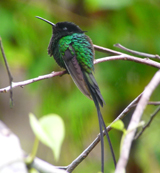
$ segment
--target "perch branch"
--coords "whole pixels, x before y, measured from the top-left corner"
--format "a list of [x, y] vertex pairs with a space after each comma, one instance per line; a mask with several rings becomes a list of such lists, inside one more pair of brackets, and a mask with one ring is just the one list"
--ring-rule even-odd
[[[95, 64], [107, 61], [116, 60], [124, 60], [133, 61], [135, 62], [144, 64], [158, 68], [160, 68], [160, 63], [157, 62], [149, 59], [143, 59], [132, 56], [115, 51], [113, 51], [109, 49], [102, 47], [94, 45], [95, 46], [96, 46], [96, 50], [101, 50], [105, 52], [108, 52], [113, 53], [118, 55], [114, 56], [106, 57], [94, 60], [94, 64]], [[19, 86], [22, 87], [31, 83], [36, 82], [40, 80], [45, 80], [43, 79], [51, 78], [56, 76], [60, 76], [66, 73], [66, 71], [60, 71], [58, 72], [53, 72], [49, 74], [41, 76], [35, 78], [20, 82], [12, 82], [12, 88], [19, 87]], [[11, 89], [11, 87], [9, 86], [1, 89], [0, 90], [1, 93], [5, 93]]]
[[[65, 71], [60, 71], [56, 72], [53, 72], [49, 74], [44, 75], [31, 79], [19, 82], [12, 82], [12, 88], [13, 88], [18, 87], [22, 87], [29, 84], [42, 80], [49, 78], [51, 78], [57, 76], [61, 76], [65, 74], [67, 72]], [[7, 87], [0, 89], [0, 92], [4, 93], [8, 92], [11, 88], [9, 85], [8, 87]]]
[[135, 110], [133, 114], [129, 125], [127, 130], [128, 132], [124, 139], [123, 144], [121, 149], [120, 158], [119, 158], [115, 172], [116, 173], [120, 173], [125, 172], [125, 167], [126, 167], [129, 156], [130, 151], [132, 142], [133, 141], [136, 130], [136, 128], [138, 125], [143, 112], [152, 93], [159, 84], [160, 82], [160, 70], [158, 70], [145, 89]]

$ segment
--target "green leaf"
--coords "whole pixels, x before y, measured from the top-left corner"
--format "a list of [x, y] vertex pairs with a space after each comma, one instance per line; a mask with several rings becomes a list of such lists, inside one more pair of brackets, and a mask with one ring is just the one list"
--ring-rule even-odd
[[64, 125], [63, 121], [61, 117], [55, 114], [50, 114], [43, 117], [38, 121], [34, 115], [30, 113], [29, 115], [30, 119], [30, 123], [33, 131], [37, 137], [42, 143], [51, 148], [55, 157], [55, 160], [58, 160], [60, 154], [60, 150], [64, 137]]
[[56, 160], [58, 160], [60, 154], [60, 150], [64, 137], [65, 132], [64, 127], [64, 123], [61, 117], [55, 114], [50, 114], [48, 115], [43, 117], [39, 120], [41, 125], [49, 139], [50, 139], [51, 144], [50, 146], [54, 154]]
[[31, 112], [29, 115], [30, 124], [32, 129], [34, 133], [41, 142], [46, 145], [49, 146], [51, 145], [50, 140], [41, 126], [39, 122], [36, 118], [35, 115], [34, 116]]
[[122, 131], [124, 131], [124, 125], [123, 121], [119, 120], [118, 120], [112, 124], [111, 125], [112, 128]]

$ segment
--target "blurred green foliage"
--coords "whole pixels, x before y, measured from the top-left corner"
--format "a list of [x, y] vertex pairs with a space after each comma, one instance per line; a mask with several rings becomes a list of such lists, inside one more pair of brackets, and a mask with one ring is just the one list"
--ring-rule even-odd
[[[35, 16], [40, 16], [56, 23], [60, 21], [72, 21], [88, 32], [87, 33], [91, 38], [94, 44], [109, 48], [119, 50], [112, 45], [119, 43], [131, 49], [153, 54], [160, 54], [160, 17], [159, 13], [160, 9], [160, 0], [149, 0], [82, 0], [50, 0], [34, 1], [8, 0], [0, 2], [0, 35], [2, 39], [7, 59], [16, 80], [16, 74], [22, 74], [23, 80], [56, 71], [61, 70], [57, 65], [54, 60], [47, 55], [47, 49], [52, 32], [50, 26], [43, 22], [35, 18]], [[51, 113], [55, 113], [61, 116], [65, 122], [66, 130], [66, 135], [61, 154], [59, 164], [62, 165], [67, 165], [80, 154], [96, 136], [99, 130], [96, 110], [93, 103], [82, 95], [76, 87], [68, 74], [63, 76], [41, 81], [24, 88], [22, 92], [27, 92], [30, 98], [36, 97], [38, 101], [33, 111], [37, 115], [43, 115]], [[111, 122], [135, 97], [141, 93], [152, 77], [157, 70], [155, 68], [133, 62], [123, 61], [111, 61], [95, 65], [95, 76], [105, 100], [106, 104], [102, 110], [103, 115], [106, 123]], [[146, 173], [153, 172], [157, 172], [160, 168], [159, 141], [159, 119], [157, 114], [157, 121], [154, 121], [151, 126], [137, 142], [133, 146], [131, 157], [128, 167], [130, 173], [142, 172]], [[100, 146], [98, 146], [76, 170], [75, 172], [98, 172], [100, 169]], [[119, 155], [120, 140], [121, 134], [113, 129], [110, 133], [117, 159]], [[106, 172], [113, 170], [113, 165], [107, 142], [106, 143]], [[148, 106], [143, 117], [146, 122], [149, 118], [149, 116], [155, 108], [154, 106]], [[153, 93], [152, 100], [160, 100], [160, 87]], [[55, 164], [52, 157], [48, 157], [49, 151], [44, 153], [43, 158]], [[109, 56], [103, 53], [96, 52], [96, 58]], [[129, 118], [125, 118], [125, 122], [128, 122]], [[28, 144], [33, 142], [28, 140]], [[5, 87], [2, 83], [0, 86]], [[30, 102], [29, 98], [26, 102]], [[0, 63], [1, 65], [2, 57]], [[28, 114], [22, 116], [27, 116]]]

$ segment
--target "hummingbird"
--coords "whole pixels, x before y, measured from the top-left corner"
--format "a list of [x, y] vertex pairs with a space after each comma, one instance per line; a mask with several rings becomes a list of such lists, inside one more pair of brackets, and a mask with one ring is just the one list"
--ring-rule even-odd
[[81, 30], [81, 28], [75, 24], [74, 23], [65, 21], [66, 22], [59, 22], [55, 24], [45, 19], [38, 16], [36, 16], [37, 18], [42, 20], [46, 22], [52, 26], [52, 35], [48, 48], [48, 55], [53, 56], [58, 65], [62, 68], [66, 69], [67, 71], [71, 76], [71, 77], [76, 85], [83, 94], [90, 99], [93, 100], [96, 108], [98, 117], [100, 133], [101, 149], [101, 172], [103, 173], [104, 171], [104, 148], [103, 129], [108, 140], [112, 155], [114, 163], [116, 166], [116, 162], [111, 142], [100, 110], [100, 105], [102, 108], [105, 103], [104, 99], [103, 98], [98, 85], [93, 75], [94, 69], [94, 65], [93, 63], [95, 54], [93, 44], [91, 40], [85, 33], [86, 31]]

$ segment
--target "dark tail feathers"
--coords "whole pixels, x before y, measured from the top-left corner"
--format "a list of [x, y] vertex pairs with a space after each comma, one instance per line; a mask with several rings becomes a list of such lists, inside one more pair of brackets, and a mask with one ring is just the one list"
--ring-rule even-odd
[[[83, 75], [84, 75], [84, 79], [86, 83], [91, 94], [92, 98], [95, 103], [96, 99], [98, 101], [98, 105], [99, 103], [103, 108], [103, 104], [105, 104], [105, 102], [102, 96], [97, 83], [92, 73], [90, 73], [84, 72]], [[93, 98], [94, 97], [96, 98]]]
[[106, 126], [101, 113], [100, 109], [99, 104], [103, 107], [103, 104], [105, 104], [105, 102], [101, 94], [97, 83], [92, 73], [87, 74], [89, 73], [84, 72], [83, 75], [84, 75], [84, 79], [87, 85], [91, 95], [96, 107], [98, 116], [100, 132], [101, 148], [101, 154], [102, 166], [101, 171], [104, 172], [104, 148], [103, 131], [103, 127], [105, 131], [105, 134], [107, 138], [112, 155], [114, 164], [116, 168], [116, 161], [112, 145], [110, 140], [109, 135], [106, 129]]

